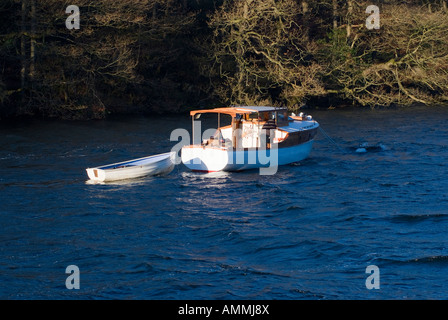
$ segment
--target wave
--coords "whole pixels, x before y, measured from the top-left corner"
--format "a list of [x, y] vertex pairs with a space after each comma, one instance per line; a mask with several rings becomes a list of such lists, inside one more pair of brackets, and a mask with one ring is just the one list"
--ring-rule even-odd
[[416, 223], [425, 221], [430, 220], [436, 220], [438, 221], [448, 219], [448, 214], [442, 213], [438, 213], [434, 214], [401, 214], [390, 217], [387, 219], [394, 223]]
[[272, 211], [272, 212], [281, 213], [288, 211], [301, 211], [306, 210], [306, 207], [304, 207], [292, 204], [287, 204], [283, 205], [275, 206], [275, 207]]
[[405, 259], [393, 258], [378, 258], [372, 263], [377, 265], [381, 267], [387, 265], [415, 265], [413, 264], [420, 265], [448, 265], [448, 255], [434, 255], [432, 256], [425, 256], [418, 258]]
[[432, 263], [439, 264], [448, 264], [448, 256], [446, 255], [437, 255], [435, 256], [429, 256], [420, 258], [412, 259], [405, 262], [410, 263], [429, 264], [434, 264]]

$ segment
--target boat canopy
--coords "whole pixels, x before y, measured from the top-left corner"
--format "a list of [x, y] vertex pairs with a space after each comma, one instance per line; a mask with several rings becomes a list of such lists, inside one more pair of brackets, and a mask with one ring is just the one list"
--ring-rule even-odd
[[286, 108], [281, 108], [261, 106], [242, 106], [240, 107], [231, 107], [219, 108], [199, 110], [195, 110], [190, 112], [190, 115], [193, 116], [197, 114], [208, 113], [218, 113], [232, 115], [230, 116], [234, 117], [238, 114], [248, 114], [262, 112], [286, 111]]

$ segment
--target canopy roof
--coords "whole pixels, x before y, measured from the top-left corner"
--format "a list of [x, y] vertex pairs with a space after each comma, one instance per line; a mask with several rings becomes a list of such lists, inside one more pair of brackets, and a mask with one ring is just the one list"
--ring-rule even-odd
[[261, 112], [273, 112], [281, 110], [286, 110], [286, 108], [281, 108], [261, 106], [242, 106], [240, 107], [235, 107], [217, 108], [213, 109], [195, 110], [190, 112], [190, 115], [193, 116], [197, 114], [206, 113], [218, 113], [227, 114], [232, 116], [236, 116], [236, 114], [247, 114]]

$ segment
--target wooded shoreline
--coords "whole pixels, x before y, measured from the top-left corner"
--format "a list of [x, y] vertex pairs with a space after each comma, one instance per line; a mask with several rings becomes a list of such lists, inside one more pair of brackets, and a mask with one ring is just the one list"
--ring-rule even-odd
[[[415, 104], [448, 105], [448, 19], [447, 0], [379, 1], [297, 0], [98, 0], [94, 2], [87, 0], [66, 1], [50, 0], [4, 0], [0, 5], [0, 118], [35, 117], [70, 119], [100, 119], [112, 114], [143, 113], [176, 113], [199, 108], [234, 105], [281, 105], [296, 110], [305, 105], [329, 108], [344, 106], [377, 107], [404, 106]], [[79, 29], [66, 27], [77, 18], [65, 10], [70, 4], [79, 8]], [[379, 24], [377, 29], [368, 27], [368, 18]], [[378, 7], [378, 15], [366, 9], [371, 5]]]

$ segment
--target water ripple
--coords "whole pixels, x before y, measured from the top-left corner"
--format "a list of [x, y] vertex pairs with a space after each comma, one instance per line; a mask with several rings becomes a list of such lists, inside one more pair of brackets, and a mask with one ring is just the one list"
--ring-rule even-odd
[[[0, 222], [3, 227], [0, 237], [0, 270], [5, 279], [0, 289], [0, 297], [11, 299], [344, 299], [396, 298], [445, 299], [448, 285], [443, 281], [448, 261], [447, 163], [448, 156], [446, 123], [448, 109], [435, 107], [431, 109], [379, 110], [350, 109], [312, 112], [314, 117], [343, 149], [338, 149], [319, 134], [309, 159], [280, 168], [276, 176], [260, 176], [257, 171], [205, 174], [190, 172], [180, 164], [170, 175], [106, 184], [88, 184], [84, 168], [168, 151], [170, 132], [178, 127], [190, 128], [190, 120], [184, 116], [168, 117], [113, 119], [92, 123], [63, 123], [39, 121], [28, 124], [0, 128]], [[74, 292], [65, 289], [65, 267], [71, 264], [80, 266], [82, 291]], [[375, 263], [381, 270], [382, 286], [375, 294], [365, 288], [366, 267]], [[354, 151], [363, 143], [380, 147], [361, 154]], [[425, 125], [414, 126], [416, 118]]]

